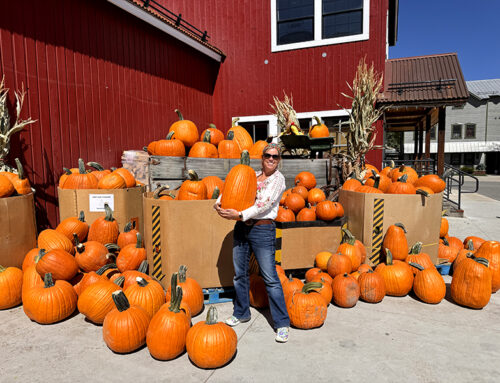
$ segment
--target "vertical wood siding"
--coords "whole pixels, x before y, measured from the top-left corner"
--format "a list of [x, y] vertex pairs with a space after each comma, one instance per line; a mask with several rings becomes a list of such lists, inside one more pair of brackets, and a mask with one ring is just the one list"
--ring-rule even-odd
[[0, 76], [5, 75], [6, 85], [11, 89], [9, 100], [13, 106], [15, 89], [20, 89], [22, 82], [28, 90], [21, 118], [29, 116], [38, 121], [13, 138], [9, 160], [12, 165], [14, 157], [20, 157], [36, 190], [37, 222], [40, 228], [57, 225], [57, 182], [63, 167], [76, 167], [78, 157], [99, 162], [107, 167], [119, 165], [122, 151], [128, 149], [140, 149], [152, 140], [166, 136], [169, 127], [177, 118], [173, 110], [178, 107], [187, 119], [194, 120], [202, 129], [213, 120], [213, 92], [219, 69], [219, 64], [108, 3], [100, 0], [46, 0], [21, 0], [16, 2], [0, 1]]

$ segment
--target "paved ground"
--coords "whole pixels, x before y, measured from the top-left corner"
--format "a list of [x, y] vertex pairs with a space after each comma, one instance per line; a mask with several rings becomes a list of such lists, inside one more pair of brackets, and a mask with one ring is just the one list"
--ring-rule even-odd
[[[477, 177], [479, 181], [479, 189], [478, 193], [496, 200], [500, 201], [500, 176], [480, 176], [482, 177]], [[464, 181], [464, 190], [474, 190], [475, 186], [475, 181]]]
[[[292, 329], [289, 344], [276, 344], [267, 311], [260, 312], [252, 309], [252, 321], [236, 327], [239, 341], [237, 355], [229, 365], [217, 370], [203, 370], [194, 366], [185, 354], [170, 362], [161, 362], [153, 359], [146, 348], [127, 355], [113, 354], [102, 341], [102, 328], [88, 323], [80, 314], [55, 325], [41, 326], [32, 322], [25, 316], [21, 307], [0, 312], [0, 382], [119, 382], [154, 382], [159, 381], [206, 382], [306, 382], [310, 381], [321, 382], [396, 382], [500, 382], [500, 292], [493, 295], [488, 306], [481, 310], [473, 310], [457, 306], [447, 298], [438, 305], [427, 305], [410, 296], [402, 298], [386, 297], [382, 303], [375, 305], [359, 302], [353, 309], [343, 309], [330, 305], [325, 325], [320, 328], [307, 331]], [[449, 218], [451, 234], [463, 238], [467, 235], [479, 235], [491, 239], [500, 239], [500, 225], [496, 216], [500, 216], [500, 202], [481, 196], [465, 197], [464, 208], [467, 218]], [[222, 319], [231, 314], [232, 307], [230, 303], [216, 305]], [[204, 319], [204, 313], [194, 318], [193, 323]], [[444, 278], [448, 285], [452, 279], [448, 276]]]

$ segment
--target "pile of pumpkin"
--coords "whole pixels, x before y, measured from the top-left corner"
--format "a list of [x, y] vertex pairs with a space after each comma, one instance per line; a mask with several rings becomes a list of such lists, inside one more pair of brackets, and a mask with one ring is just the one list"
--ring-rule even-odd
[[59, 188], [64, 189], [119, 189], [135, 187], [137, 185], [142, 185], [134, 176], [130, 171], [122, 167], [120, 168], [104, 169], [103, 166], [96, 162], [88, 162], [87, 165], [95, 170], [86, 169], [84, 161], [80, 158], [78, 161], [78, 168], [64, 168], [64, 172], [59, 179]]
[[197, 158], [229, 158], [236, 159], [240, 158], [241, 152], [246, 149], [250, 154], [250, 158], [257, 159], [261, 158], [264, 147], [269, 143], [261, 139], [254, 143], [252, 138], [248, 132], [243, 127], [236, 125], [238, 119], [233, 119], [231, 127], [224, 138], [224, 132], [216, 128], [215, 124], [212, 124], [200, 134], [196, 125], [192, 121], [184, 119], [180, 111], [176, 109], [179, 119], [170, 126], [166, 139], [151, 142], [145, 149], [150, 155], [163, 156], [187, 156]]
[[295, 180], [295, 187], [285, 190], [281, 197], [276, 221], [281, 222], [308, 221], [322, 220], [329, 221], [344, 216], [344, 209], [340, 203], [326, 200], [326, 196], [322, 189], [316, 187], [317, 182], [315, 176], [311, 172], [303, 171], [296, 175]]
[[438, 175], [432, 174], [426, 175], [419, 177], [415, 169], [404, 165], [397, 167], [388, 166], [380, 171], [372, 165], [366, 163], [364, 171], [364, 180], [359, 180], [355, 178], [350, 178], [343, 183], [342, 190], [354, 191], [364, 193], [410, 194], [422, 194], [426, 196], [433, 194], [442, 192], [446, 186], [445, 182]]
[[38, 247], [29, 251], [26, 255], [21, 269], [14, 267], [0, 267], [0, 309], [12, 308], [22, 303], [25, 314], [32, 320], [41, 324], [52, 324], [66, 319], [77, 310], [90, 322], [103, 326], [103, 339], [109, 348], [118, 353], [133, 352], [146, 343], [152, 356], [161, 360], [174, 359], [186, 349], [192, 362], [203, 368], [215, 368], [226, 364], [236, 353], [237, 337], [233, 329], [225, 324], [217, 322], [217, 313], [215, 307], [209, 307], [206, 322], [200, 322], [191, 327], [191, 317], [200, 313], [203, 309], [204, 296], [200, 285], [194, 280], [186, 276], [187, 267], [183, 266], [172, 276], [171, 287], [165, 292], [161, 284], [146, 274], [148, 266], [140, 234], [129, 223], [121, 234], [111, 212], [106, 204], [106, 216], [98, 219], [89, 226], [84, 219], [83, 212], [77, 217], [71, 217], [61, 222], [55, 230], [49, 229], [42, 231], [38, 238]]
[[200, 180], [199, 176], [194, 170], [190, 169], [188, 172], [188, 179], [182, 183], [177, 193], [170, 192], [168, 186], [161, 186], [156, 189], [153, 194], [153, 199], [170, 200], [196, 200], [217, 199], [219, 195], [224, 189], [224, 181], [216, 176], [207, 176]]
[[24, 174], [24, 170], [20, 161], [17, 157], [15, 160], [17, 168], [17, 175], [16, 173], [4, 171], [0, 172], [0, 198], [10, 197], [11, 196], [28, 194], [32, 192], [31, 186], [29, 181]]

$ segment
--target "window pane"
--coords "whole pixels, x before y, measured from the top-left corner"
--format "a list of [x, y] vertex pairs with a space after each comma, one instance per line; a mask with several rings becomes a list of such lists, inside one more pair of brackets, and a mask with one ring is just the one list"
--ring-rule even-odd
[[277, 15], [278, 21], [282, 21], [306, 17], [314, 17], [314, 0], [278, 0], [277, 5]]
[[314, 39], [314, 33], [313, 18], [304, 19], [294, 21], [278, 22], [278, 45], [282, 44], [286, 44], [298, 42], [309, 41]]
[[249, 133], [254, 141], [255, 142], [259, 140], [265, 140], [268, 136], [268, 131], [269, 125], [267, 121], [264, 121], [260, 122], [243, 122], [239, 123], [239, 125], [245, 128]]
[[323, 38], [330, 38], [334, 37], [354, 35], [362, 33], [362, 11], [353, 11], [351, 12], [341, 13], [337, 13], [329, 15], [323, 16]]
[[468, 124], [466, 125], [465, 138], [467, 138], [471, 139], [475, 138], [476, 134], [476, 124]]
[[435, 125], [431, 127], [430, 132], [430, 136], [431, 140], [436, 140], [436, 127]]
[[330, 13], [345, 12], [343, 11], [357, 10], [362, 9], [363, 5], [363, 0], [323, 0], [323, 15]]
[[454, 125], [452, 125], [452, 134], [451, 138], [454, 139], [461, 139], [462, 137], [462, 125], [458, 124]]

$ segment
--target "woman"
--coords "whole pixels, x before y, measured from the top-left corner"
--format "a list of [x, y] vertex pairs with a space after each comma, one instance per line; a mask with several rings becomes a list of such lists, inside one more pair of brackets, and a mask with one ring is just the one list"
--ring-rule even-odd
[[257, 180], [257, 193], [254, 205], [242, 212], [232, 209], [221, 209], [220, 204], [220, 196], [214, 207], [222, 218], [239, 221], [235, 223], [233, 242], [233, 261], [235, 273], [234, 281], [235, 294], [233, 316], [226, 320], [227, 325], [234, 326], [250, 320], [249, 297], [249, 262], [252, 250], [258, 263], [268, 294], [271, 314], [277, 331], [276, 341], [285, 343], [288, 339], [290, 322], [286, 308], [282, 287], [275, 266], [275, 242], [276, 228], [273, 220], [277, 217], [280, 198], [285, 189], [285, 178], [277, 169], [281, 156], [281, 151], [278, 145], [271, 143], [264, 148], [262, 160], [262, 170], [256, 172]]

